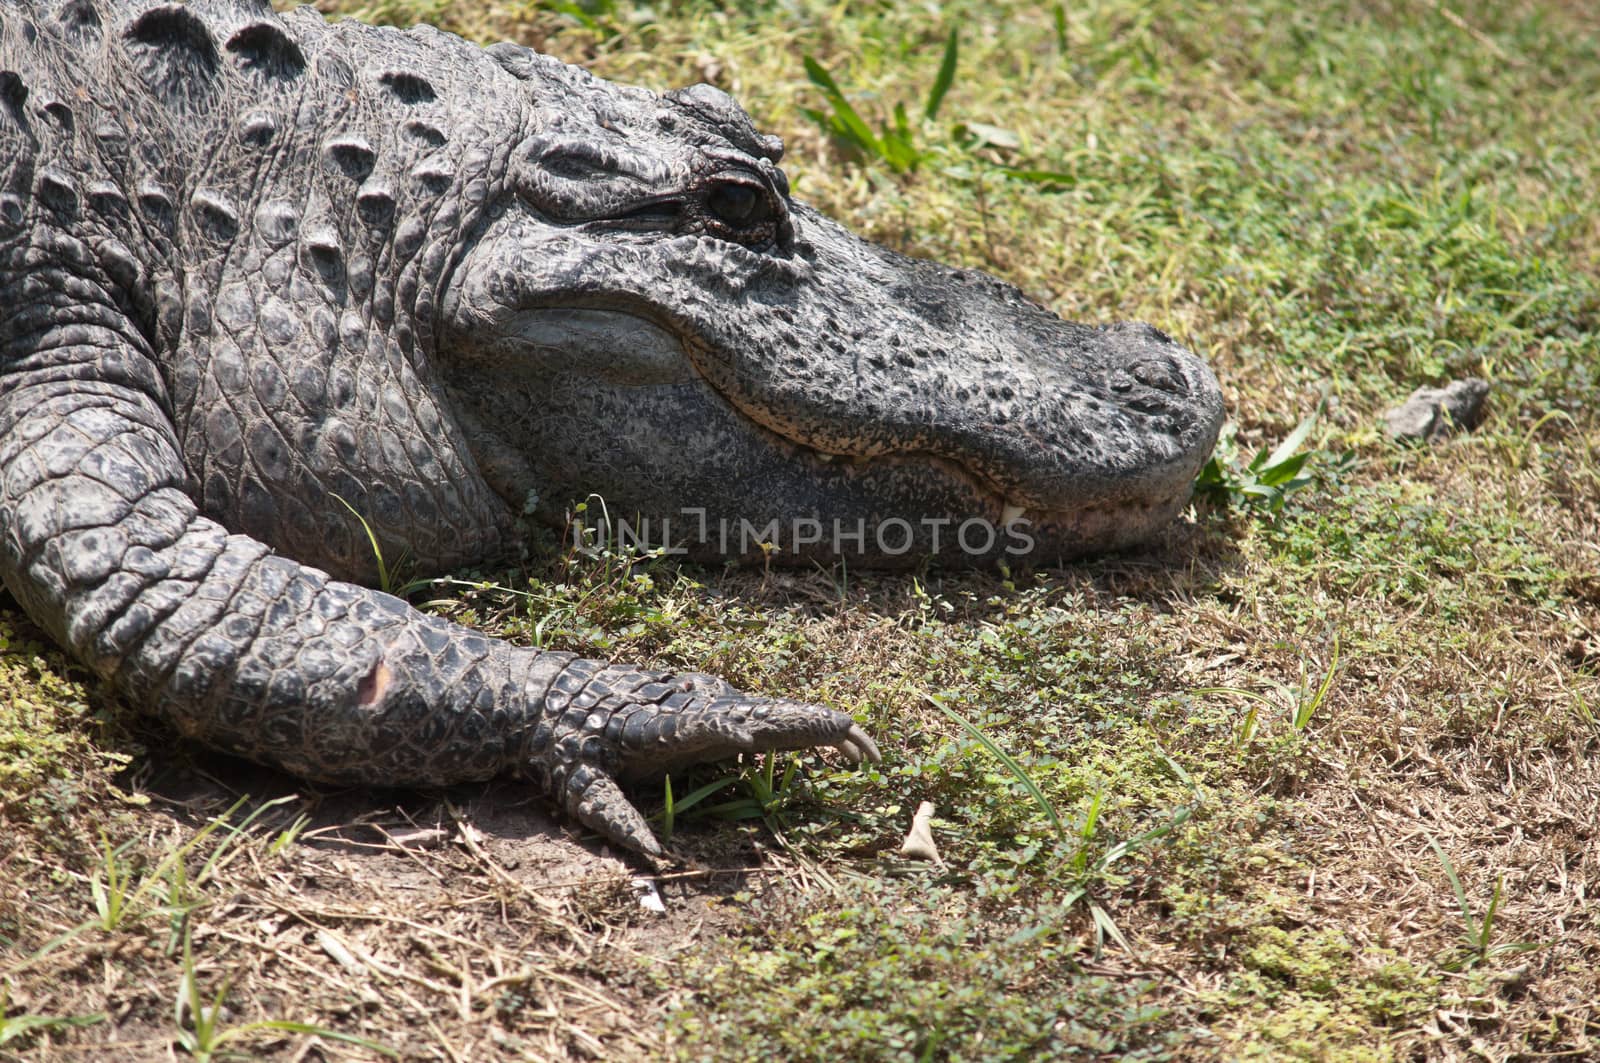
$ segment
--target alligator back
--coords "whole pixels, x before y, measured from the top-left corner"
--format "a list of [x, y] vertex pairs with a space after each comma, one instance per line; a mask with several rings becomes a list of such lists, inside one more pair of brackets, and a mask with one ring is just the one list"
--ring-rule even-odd
[[[380, 531], [392, 557], [407, 551], [445, 567], [501, 552], [512, 517], [478, 477], [459, 426], [442, 405], [428, 350], [434, 297], [487, 190], [495, 152], [516, 141], [527, 110], [517, 84], [480, 50], [426, 27], [406, 33], [348, 22], [328, 24], [310, 8], [279, 17], [265, 3], [105, 4], [73, 0], [0, 10], [0, 255], [25, 257], [41, 238], [72, 249], [80, 284], [125, 316], [132, 342], [151, 352], [161, 378], [157, 395], [179, 438], [194, 495], [205, 514], [303, 560], [355, 577], [372, 576], [375, 559], [352, 509]], [[2, 293], [9, 305], [49, 314], [24, 290]], [[31, 317], [8, 318], [8, 329], [26, 328]]]

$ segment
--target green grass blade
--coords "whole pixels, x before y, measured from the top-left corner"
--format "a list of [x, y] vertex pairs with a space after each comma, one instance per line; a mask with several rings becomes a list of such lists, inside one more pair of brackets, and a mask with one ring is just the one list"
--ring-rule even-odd
[[218, 863], [238, 841], [247, 837], [249, 828], [260, 817], [273, 808], [298, 800], [298, 795], [291, 794], [264, 802], [255, 808], [237, 825], [222, 823], [227, 829], [229, 836], [223, 840], [209, 856], [194, 877], [193, 884], [197, 886], [204, 882], [213, 871]]
[[107, 1016], [98, 1013], [89, 1015], [56, 1017], [24, 1014], [0, 1019], [0, 1044], [22, 1037], [35, 1030], [85, 1026], [104, 1021]]
[[1590, 708], [1580, 689], [1573, 688], [1570, 692], [1574, 700], [1574, 709], [1582, 720], [1592, 726], [1600, 722], [1600, 717]]
[[1467, 928], [1467, 937], [1475, 943], [1478, 939], [1478, 924], [1465, 890], [1450, 859], [1435, 839], [1430, 834], [1428, 841], [1438, 857], [1455, 896]]
[[765, 818], [766, 810], [758, 799], [751, 797], [744, 797], [728, 801], [706, 806], [702, 814], [725, 820], [736, 821]]
[[1122, 840], [1111, 847], [1105, 853], [1095, 864], [1096, 871], [1102, 873], [1108, 870], [1113, 864], [1173, 831], [1187, 821], [1193, 810], [1188, 806], [1180, 806], [1173, 814], [1171, 821], [1143, 832], [1131, 838]]
[[562, 0], [542, 0], [539, 6], [554, 13], [564, 15], [572, 19], [586, 29], [597, 32], [600, 28], [596, 20], [578, 4]]
[[1058, 903], [1063, 910], [1070, 908], [1087, 895], [1087, 886], [1078, 885], [1070, 888], [1064, 893]]
[[1312, 698], [1298, 706], [1294, 717], [1293, 724], [1296, 730], [1304, 730], [1324, 702], [1329, 692], [1338, 667], [1340, 656], [1339, 640], [1337, 634], [1333, 638], [1330, 664], [1321, 681], [1320, 685]]
[[7, 968], [8, 975], [18, 973], [58, 948], [70, 942], [83, 933], [100, 926], [98, 921], [90, 920], [68, 929], [50, 940], [19, 963]]
[[385, 593], [389, 593], [390, 579], [381, 548], [369, 523], [353, 505], [339, 494], [330, 492], [331, 496], [346, 508], [360, 523], [367, 537], [378, 568], [379, 586]]
[[1308, 452], [1295, 454], [1279, 463], [1266, 465], [1259, 470], [1259, 480], [1262, 485], [1273, 487], [1283, 485], [1294, 479], [1312, 455]]
[[670, 841], [675, 824], [676, 811], [670, 773], [663, 778], [663, 809], [660, 833], [663, 841]]
[[1504, 875], [1497, 875], [1489, 903], [1480, 922], [1479, 945], [1480, 949], [1486, 948], [1493, 935], [1493, 927], [1497, 912], [1502, 899], [1504, 880]]
[[927, 119], [931, 120], [935, 119], [946, 95], [953, 84], [957, 65], [958, 53], [958, 31], [953, 27], [948, 36], [938, 72], [929, 93], [924, 112]]
[[222, 827], [237, 810], [250, 800], [249, 795], [242, 795], [227, 809], [198, 832], [184, 844], [173, 849], [162, 859], [126, 901], [124, 908], [130, 908], [150, 890], [160, 883], [167, 880], [168, 873], [173, 863], [183, 859], [210, 835]]
[[1241, 747], [1249, 744], [1254, 739], [1259, 727], [1259, 705], [1252, 704], [1247, 710], [1235, 736], [1235, 745]]
[[736, 776], [727, 776], [702, 785], [683, 797], [673, 802], [673, 815], [680, 815], [699, 804], [706, 798], [731, 785], [735, 784], [738, 780]]
[[1092, 840], [1105, 794], [1104, 786], [1096, 788], [1092, 797], [1082, 825], [1079, 831], [1080, 838], [1086, 843]]
[[803, 63], [809, 80], [823, 92], [833, 110], [833, 124], [845, 138], [864, 151], [877, 156], [883, 155], [882, 146], [867, 124], [850, 103], [830, 73], [809, 55], [803, 57]]
[[[1191, 693], [1196, 696], [1202, 696], [1224, 694], [1239, 697], [1258, 705], [1264, 706], [1270, 710], [1283, 711], [1280, 703], [1261, 693], [1241, 688], [1228, 686], [1214, 686], [1194, 689]], [[1257, 713], [1253, 706], [1247, 714], [1246, 719], [1241, 727], [1239, 743], [1247, 742], [1255, 733]], [[1244, 733], [1247, 728], [1250, 734]]]
[[1091, 902], [1089, 906], [1091, 917], [1096, 929], [1097, 949], [1103, 942], [1108, 936], [1130, 955], [1136, 955], [1136, 951], [1106, 910], [1098, 902]]
[[1262, 466], [1263, 471], [1273, 469], [1295, 455], [1308, 438], [1320, 415], [1326, 401], [1325, 397], [1270, 454], [1266, 457]]
[[1058, 838], [1065, 838], [1067, 833], [1059, 816], [1051, 803], [1042, 793], [1023, 767], [978, 727], [963, 716], [942, 703], [936, 696], [924, 693], [924, 697], [940, 711], [961, 727], [981, 746], [1006, 767], [1030, 795], [1052, 825]]

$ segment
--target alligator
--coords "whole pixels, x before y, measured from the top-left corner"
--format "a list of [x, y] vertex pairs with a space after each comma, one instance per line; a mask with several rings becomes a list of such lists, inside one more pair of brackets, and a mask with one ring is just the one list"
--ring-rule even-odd
[[[737, 690], [707, 674], [674, 674], [515, 645], [419, 611], [373, 588], [377, 550], [405, 554], [426, 574], [515, 557], [535, 530], [595, 491], [614, 513], [701, 526], [686, 550], [701, 556], [778, 549], [789, 559], [892, 565], [934, 554], [952, 563], [1056, 559], [1138, 543], [1180, 512], [1222, 419], [1220, 388], [1204, 363], [1153, 326], [1066, 323], [994, 277], [904, 256], [860, 239], [790, 196], [779, 139], [761, 133], [730, 96], [704, 84], [662, 94], [614, 84], [513, 43], [482, 48], [427, 26], [400, 32], [247, 0], [9, 0], [0, 10], [0, 577], [27, 615], [129, 702], [200, 742], [313, 780], [417, 788], [513, 774], [540, 788], [581, 824], [653, 860], [665, 852], [621, 787], [631, 780], [740, 753], [833, 746], [854, 762], [879, 758], [874, 740], [845, 712]], [[709, 532], [732, 516], [772, 541]]]

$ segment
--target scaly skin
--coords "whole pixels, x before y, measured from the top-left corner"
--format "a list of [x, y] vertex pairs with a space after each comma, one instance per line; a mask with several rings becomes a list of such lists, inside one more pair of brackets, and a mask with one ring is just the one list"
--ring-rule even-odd
[[[405, 786], [519, 774], [542, 786], [581, 822], [651, 857], [662, 851], [615, 781], [740, 752], [834, 745], [855, 761], [879, 753], [847, 715], [822, 707], [739, 694], [712, 677], [655, 673], [516, 647], [430, 616], [353, 582], [375, 575], [359, 511], [387, 551], [433, 572], [516, 552], [531, 522], [554, 523], [572, 500], [599, 489], [616, 512], [671, 518], [687, 506], [755, 522], [906, 522], [910, 545], [790, 541], [784, 555], [891, 563], [935, 551], [926, 522], [1028, 518], [1042, 560], [1138, 541], [1176, 513], [1221, 421], [1216, 380], [1193, 356], [1147, 326], [1088, 327], [1059, 321], [994, 279], [904, 258], [856, 239], [789, 198], [779, 143], [708, 85], [660, 96], [610, 84], [513, 45], [483, 50], [423, 27], [404, 34], [238, 0], [180, 5], [54, 0], [0, 7], [0, 577], [31, 616], [138, 705], [199, 740], [311, 778]], [[1000, 556], [1000, 544], [954, 560]]]

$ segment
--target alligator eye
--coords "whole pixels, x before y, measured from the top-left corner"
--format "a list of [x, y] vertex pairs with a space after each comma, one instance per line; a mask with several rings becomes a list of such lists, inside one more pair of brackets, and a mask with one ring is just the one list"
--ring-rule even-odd
[[707, 207], [722, 222], [732, 227], [744, 228], [756, 225], [766, 220], [768, 214], [765, 196], [753, 185], [726, 181], [715, 186], [707, 196]]

